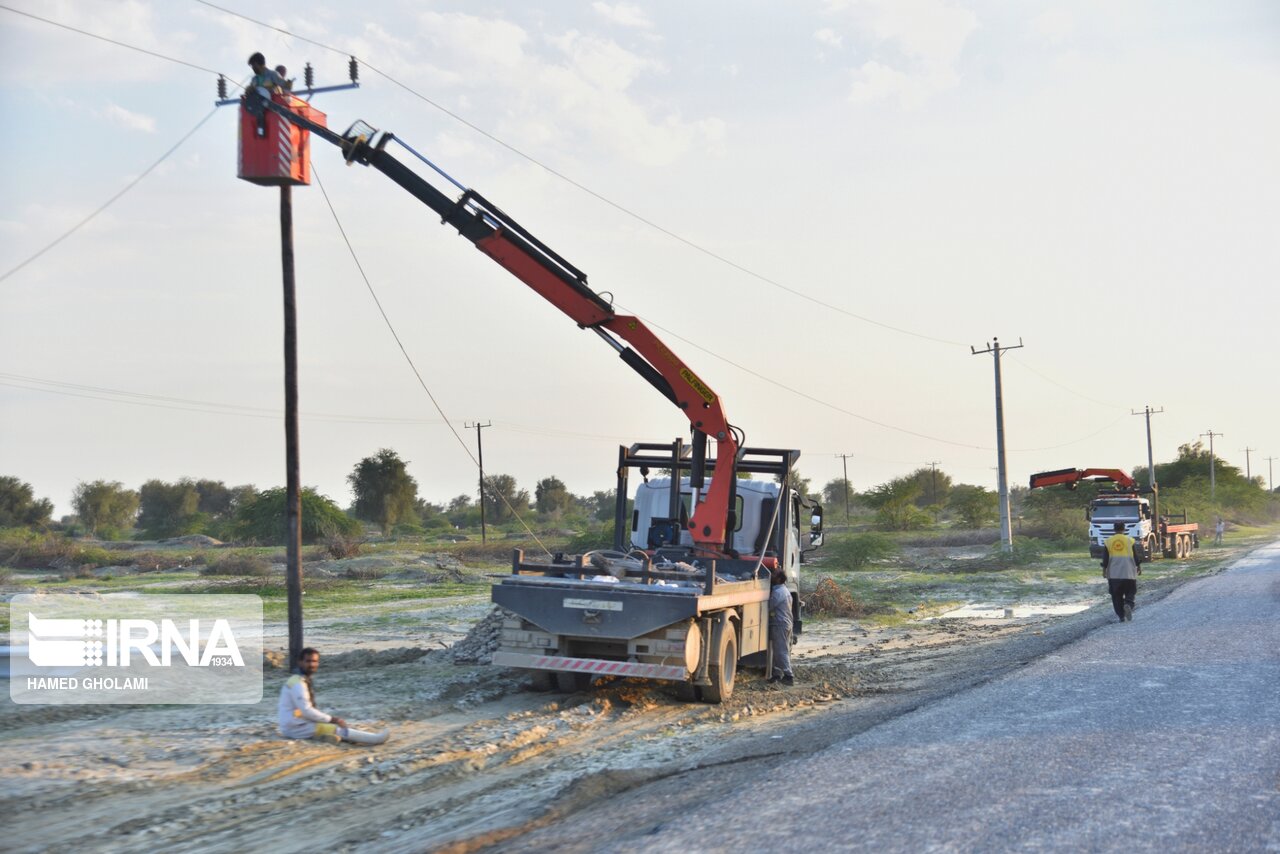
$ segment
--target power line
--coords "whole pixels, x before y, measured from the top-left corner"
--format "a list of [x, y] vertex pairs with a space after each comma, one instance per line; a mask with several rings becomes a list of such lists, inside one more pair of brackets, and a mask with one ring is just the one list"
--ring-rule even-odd
[[144, 179], [202, 127], [217, 112], [216, 108], [205, 116], [189, 131], [140, 174], [91, 213], [44, 247], [0, 276], [0, 283], [45, 254], [99, 215]]
[[[56, 21], [0, 4], [1, 9], [92, 38], [157, 58], [215, 75], [221, 75], [218, 71], [177, 58], [159, 53]], [[244, 88], [240, 83], [235, 85]]]
[[[501, 147], [625, 215], [677, 241], [698, 252], [757, 280], [819, 306], [865, 323], [913, 337], [951, 346], [961, 346], [960, 342], [923, 334], [862, 315], [800, 291], [738, 263], [655, 222], [594, 190], [445, 107], [436, 101], [379, 69], [361, 56], [360, 61], [366, 68]], [[344, 56], [353, 56], [350, 52], [298, 34], [204, 0], [196, 0], [198, 3]]]
[[[464, 452], [478, 468], [482, 470], [481, 464], [448, 418], [443, 409], [430, 389], [409, 354], [376, 293], [369, 279], [325, 189], [319, 173], [312, 163], [312, 172], [320, 189], [337, 227], [367, 289], [393, 338], [420, 385]], [[551, 557], [551, 552], [534, 533], [519, 513], [509, 502], [505, 496], [495, 490], [495, 492], [530, 537]]]

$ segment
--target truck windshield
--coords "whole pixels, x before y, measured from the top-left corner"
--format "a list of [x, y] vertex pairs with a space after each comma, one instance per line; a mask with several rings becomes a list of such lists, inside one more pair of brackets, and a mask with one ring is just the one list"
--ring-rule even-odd
[[1138, 507], [1134, 504], [1124, 504], [1120, 505], [1100, 505], [1095, 507], [1092, 514], [1094, 520], [1114, 519], [1118, 520], [1123, 519], [1136, 519], [1138, 516]]

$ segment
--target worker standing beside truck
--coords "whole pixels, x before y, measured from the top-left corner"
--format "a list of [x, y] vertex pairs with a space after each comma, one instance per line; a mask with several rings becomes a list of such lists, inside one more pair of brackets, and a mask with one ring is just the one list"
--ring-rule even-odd
[[771, 572], [771, 589], [769, 601], [769, 620], [768, 624], [769, 644], [772, 651], [772, 675], [769, 681], [789, 686], [794, 684], [794, 677], [790, 660], [790, 648], [793, 624], [791, 594], [786, 585], [786, 573], [780, 566]]
[[1114, 533], [1105, 542], [1105, 549], [1102, 560], [1103, 575], [1108, 579], [1109, 589], [1114, 610], [1121, 622], [1131, 621], [1135, 602], [1137, 583], [1137, 576], [1141, 574], [1141, 552], [1137, 547], [1136, 541], [1127, 535], [1123, 524], [1117, 523], [1114, 527]]

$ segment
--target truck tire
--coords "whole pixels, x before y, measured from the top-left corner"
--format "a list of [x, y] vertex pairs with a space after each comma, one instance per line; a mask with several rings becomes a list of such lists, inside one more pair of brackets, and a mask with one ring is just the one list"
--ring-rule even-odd
[[700, 688], [702, 700], [709, 703], [721, 703], [731, 696], [735, 682], [738, 657], [738, 648], [735, 630], [732, 621], [726, 620], [718, 627], [716, 641], [713, 645], [712, 653], [713, 657], [708, 669], [708, 674], [711, 684]]
[[1175, 536], [1175, 555], [1178, 560], [1183, 559], [1185, 555], [1184, 546], [1184, 538], [1181, 534]]
[[1145, 552], [1144, 560], [1149, 562], [1155, 558], [1157, 546], [1157, 540], [1154, 533], [1146, 537], [1144, 548]]
[[554, 678], [557, 691], [563, 693], [573, 693], [586, 690], [590, 687], [591, 679], [590, 674], [573, 672], [555, 671]]

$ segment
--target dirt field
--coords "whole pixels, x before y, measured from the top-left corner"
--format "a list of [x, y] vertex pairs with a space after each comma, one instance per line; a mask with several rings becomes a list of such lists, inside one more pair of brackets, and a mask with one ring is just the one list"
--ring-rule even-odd
[[[284, 670], [267, 670], [263, 699], [257, 706], [39, 707], [0, 703], [0, 762], [4, 781], [5, 849], [21, 851], [281, 850], [467, 851], [526, 845], [577, 809], [635, 786], [724, 762], [759, 761], [818, 749], [922, 693], [952, 690], [1052, 646], [1106, 618], [1097, 608], [1070, 616], [1043, 613], [1044, 596], [1021, 601], [1008, 618], [1002, 609], [976, 609], [983, 616], [936, 619], [923, 610], [900, 625], [875, 626], [846, 619], [809, 620], [796, 652], [797, 686], [766, 686], [758, 673], [743, 671], [731, 701], [718, 706], [682, 702], [660, 684], [617, 680], [574, 694], [539, 693], [522, 673], [479, 664], [458, 664], [448, 645], [458, 643], [490, 610], [486, 595], [472, 594], [353, 607], [310, 621], [308, 640], [327, 652], [316, 680], [319, 705], [359, 725], [392, 731], [390, 743], [373, 748], [280, 740], [275, 731], [275, 705]], [[1076, 608], [1102, 601], [1096, 583], [1075, 589]], [[1059, 593], [1047, 605], [1073, 604]], [[280, 638], [284, 627], [274, 620], [268, 628]], [[1157, 595], [1158, 584], [1147, 584], [1143, 595]]]

